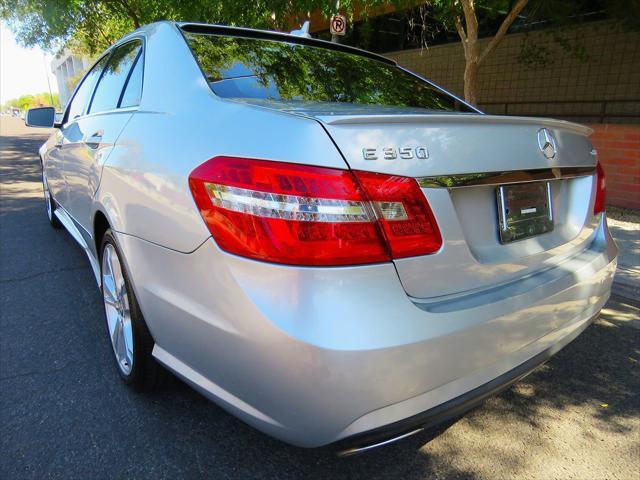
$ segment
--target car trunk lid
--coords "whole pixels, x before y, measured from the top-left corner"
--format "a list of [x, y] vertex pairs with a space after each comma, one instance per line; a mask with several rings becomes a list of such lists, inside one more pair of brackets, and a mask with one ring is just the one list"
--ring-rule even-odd
[[[396, 267], [404, 288], [410, 296], [423, 299], [453, 295], [502, 285], [557, 264], [588, 245], [596, 227], [592, 212], [594, 182], [592, 172], [596, 160], [588, 139], [589, 129], [569, 122], [543, 119], [458, 114], [414, 115], [317, 116], [344, 156], [350, 168], [417, 177], [433, 211], [444, 240], [442, 249], [434, 255], [395, 260]], [[535, 179], [553, 178], [548, 185], [553, 215], [552, 231], [504, 244], [499, 236], [500, 224], [497, 190], [500, 186]], [[538, 139], [540, 131], [550, 133], [555, 141], [556, 154], [545, 156]]]
[[[443, 247], [435, 254], [394, 260], [396, 269], [408, 295], [417, 299], [434, 299], [497, 287], [556, 265], [589, 246], [597, 226], [597, 218], [593, 215], [595, 155], [588, 137], [591, 129], [570, 122], [537, 118], [492, 116], [476, 114], [418, 114], [415, 109], [406, 111], [396, 108], [381, 109], [366, 106], [350, 107], [334, 104], [301, 105], [296, 103], [260, 101], [260, 106], [314, 118], [322, 124], [352, 169], [413, 177], [417, 178], [432, 209], [443, 238]], [[553, 219], [549, 231], [516, 241], [505, 242], [500, 235], [499, 187], [532, 181], [542, 182], [540, 188], [548, 192]], [[555, 150], [555, 155], [542, 151], [550, 134]]]

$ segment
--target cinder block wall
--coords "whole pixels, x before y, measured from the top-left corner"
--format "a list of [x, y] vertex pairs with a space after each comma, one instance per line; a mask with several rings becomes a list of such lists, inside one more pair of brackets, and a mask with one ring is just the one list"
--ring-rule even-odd
[[[638, 116], [633, 122], [640, 122], [640, 33], [621, 30], [612, 23], [604, 21], [552, 30], [542, 30], [528, 33], [507, 35], [502, 42], [479, 68], [479, 106], [489, 113], [545, 116], [569, 118], [584, 123], [602, 123], [603, 108], [613, 116], [607, 117], [606, 123], [629, 123], [631, 119], [614, 116], [621, 113], [634, 113]], [[463, 96], [464, 55], [461, 44], [458, 42], [421, 49], [387, 53], [405, 67], [425, 76], [458, 95]], [[517, 60], [525, 44], [548, 48], [542, 64], [528, 65]], [[582, 61], [565, 53], [554, 38], [559, 35], [570, 42], [581, 39], [589, 59]], [[505, 105], [511, 102], [535, 102], [522, 105]], [[484, 39], [479, 41], [482, 49], [488, 41]], [[570, 117], [578, 112], [589, 116]], [[614, 101], [603, 106], [602, 100]]]
[[607, 204], [636, 209], [640, 209], [640, 126], [598, 124], [590, 126], [595, 129], [591, 139], [598, 152], [598, 157], [604, 169], [607, 182]]

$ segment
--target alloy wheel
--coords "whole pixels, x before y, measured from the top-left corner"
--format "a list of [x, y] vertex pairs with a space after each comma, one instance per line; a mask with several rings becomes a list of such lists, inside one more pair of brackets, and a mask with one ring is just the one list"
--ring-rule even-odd
[[121, 372], [125, 375], [129, 375], [133, 367], [134, 348], [133, 333], [129, 303], [125, 280], [121, 264], [116, 250], [112, 244], [108, 243], [104, 247], [102, 259], [102, 287], [108, 331], [116, 360]]

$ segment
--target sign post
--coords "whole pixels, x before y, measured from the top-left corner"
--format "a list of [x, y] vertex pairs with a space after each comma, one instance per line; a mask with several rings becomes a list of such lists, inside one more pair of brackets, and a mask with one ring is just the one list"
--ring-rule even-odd
[[336, 14], [332, 16], [330, 22], [330, 32], [332, 36], [331, 41], [335, 43], [339, 43], [339, 37], [345, 35], [347, 22], [345, 15]]

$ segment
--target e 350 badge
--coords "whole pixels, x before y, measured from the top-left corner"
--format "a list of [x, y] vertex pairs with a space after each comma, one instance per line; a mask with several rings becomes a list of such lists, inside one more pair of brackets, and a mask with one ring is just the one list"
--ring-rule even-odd
[[397, 148], [393, 147], [375, 148], [363, 148], [362, 151], [363, 158], [366, 160], [377, 160], [381, 158], [385, 160], [406, 159], [426, 159], [430, 156], [426, 146], [418, 146], [414, 148], [410, 147], [403, 147]]

